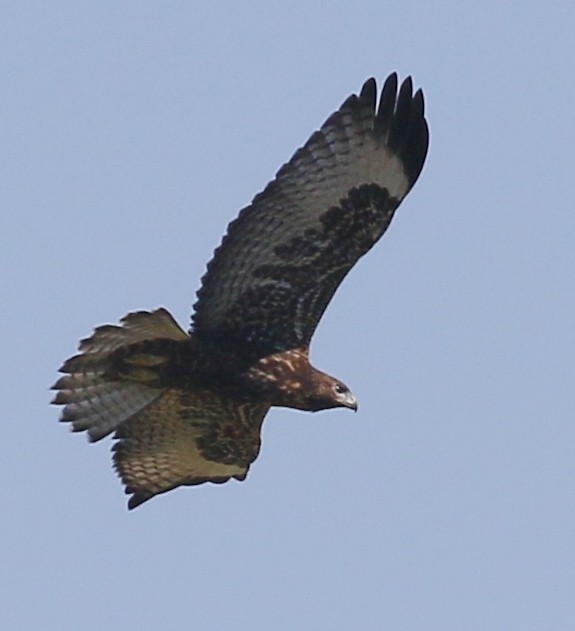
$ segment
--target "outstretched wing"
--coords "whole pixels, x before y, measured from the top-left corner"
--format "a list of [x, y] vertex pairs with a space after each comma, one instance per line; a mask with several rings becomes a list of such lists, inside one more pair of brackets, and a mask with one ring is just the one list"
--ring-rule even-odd
[[319, 320], [338, 286], [357, 260], [370, 249], [386, 230], [398, 205], [412, 187], [421, 172], [428, 148], [428, 132], [421, 89], [413, 94], [411, 77], [405, 80], [398, 92], [397, 76], [393, 73], [385, 82], [379, 104], [376, 108], [376, 83], [372, 78], [365, 83], [359, 96], [351, 95], [278, 173], [276, 177], [230, 225], [203, 278], [192, 322], [193, 330], [197, 335], [232, 344], [254, 357], [308, 345]]
[[114, 445], [114, 465], [126, 488], [126, 493], [132, 494], [127, 507], [134, 508], [154, 496], [182, 485], [195, 485], [207, 482], [222, 483], [233, 477], [239, 480], [245, 479], [250, 465], [258, 455], [260, 447], [260, 429], [270, 406], [233, 400], [208, 391], [191, 392], [173, 389], [166, 391], [161, 397], [119, 427], [114, 437], [120, 440]]

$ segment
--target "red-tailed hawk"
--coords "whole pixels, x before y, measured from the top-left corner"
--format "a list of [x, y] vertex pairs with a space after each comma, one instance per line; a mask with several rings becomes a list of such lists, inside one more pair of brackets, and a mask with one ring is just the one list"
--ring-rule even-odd
[[156, 495], [183, 485], [244, 479], [260, 448], [260, 431], [265, 415], [273, 405], [312, 411], [341, 407], [357, 410], [357, 400], [344, 383], [313, 368], [308, 359], [309, 342], [334, 292], [352, 267], [384, 234], [396, 209], [420, 175], [429, 145], [422, 90], [414, 94], [410, 77], [399, 88], [395, 72], [386, 79], [378, 105], [376, 82], [368, 79], [358, 96], [352, 94], [278, 173], [275, 179], [231, 223], [202, 280], [189, 333], [184, 332], [165, 309], [132, 313], [122, 318], [120, 326], [102, 326], [80, 343], [79, 354], [67, 360], [60, 370], [64, 374], [55, 385], [54, 403], [64, 405], [61, 420], [71, 423], [73, 431], [86, 431], [90, 441], [98, 441], [114, 431], [114, 465], [130, 496], [130, 510]]

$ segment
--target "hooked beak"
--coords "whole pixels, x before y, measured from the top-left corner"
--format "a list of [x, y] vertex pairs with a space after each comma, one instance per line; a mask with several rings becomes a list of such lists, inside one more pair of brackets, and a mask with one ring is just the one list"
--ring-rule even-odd
[[355, 396], [350, 392], [347, 392], [345, 398], [342, 402], [344, 406], [354, 411], [355, 412], [357, 412], [358, 408], [358, 402]]

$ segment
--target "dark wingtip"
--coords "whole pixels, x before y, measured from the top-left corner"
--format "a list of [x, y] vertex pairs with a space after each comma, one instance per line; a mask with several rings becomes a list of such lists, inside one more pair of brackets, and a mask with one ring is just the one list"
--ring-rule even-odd
[[377, 111], [374, 123], [376, 132], [384, 136], [387, 134], [394, 112], [397, 95], [398, 83], [398, 74], [394, 72], [388, 76], [383, 86]]
[[400, 90], [399, 98], [401, 99], [403, 94], [405, 94], [405, 98], [411, 99], [413, 92], [413, 81], [411, 76], [407, 76], [402, 83]]
[[425, 113], [425, 101], [423, 92], [420, 87], [416, 92], [413, 97], [412, 111], [415, 116], [424, 117]]
[[405, 78], [398, 90], [398, 82], [396, 73], [392, 73], [385, 82], [380, 101], [375, 123], [377, 132], [385, 137], [388, 145], [402, 160], [409, 183], [410, 188], [414, 185], [420, 174], [427, 154], [429, 142], [429, 131], [425, 116], [425, 103], [423, 93], [420, 88], [413, 94], [413, 81], [411, 75]]
[[126, 488], [126, 493], [134, 493], [130, 498], [127, 505], [128, 510], [132, 510], [136, 508], [150, 499], [155, 495], [149, 492], [135, 492]]
[[377, 93], [377, 86], [375, 78], [372, 77], [366, 80], [361, 89], [359, 96], [360, 101], [369, 105], [370, 109], [375, 110], [376, 101]]

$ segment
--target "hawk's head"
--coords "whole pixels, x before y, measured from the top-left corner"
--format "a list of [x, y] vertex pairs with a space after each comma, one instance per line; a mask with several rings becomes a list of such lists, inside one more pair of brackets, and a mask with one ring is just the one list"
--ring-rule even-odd
[[309, 362], [307, 348], [303, 349], [292, 349], [262, 358], [247, 374], [251, 388], [257, 387], [262, 397], [269, 405], [293, 408], [312, 412], [340, 407], [344, 407], [357, 411], [358, 407], [357, 400], [348, 387], [341, 381], [314, 368]]
[[356, 398], [350, 390], [344, 383], [337, 379], [319, 371], [315, 371], [313, 382], [314, 386], [308, 391], [307, 402], [309, 411], [317, 411], [340, 407], [348, 408], [357, 411], [358, 407], [358, 403]]

